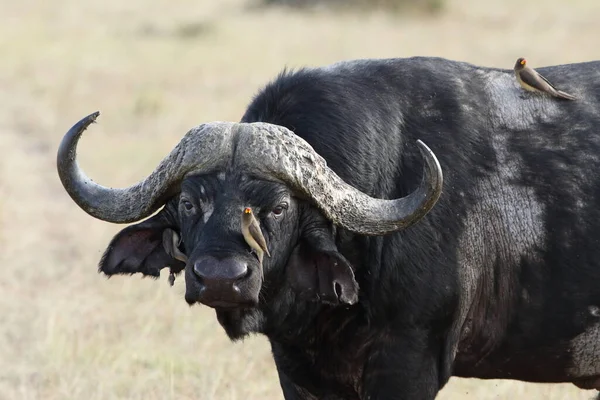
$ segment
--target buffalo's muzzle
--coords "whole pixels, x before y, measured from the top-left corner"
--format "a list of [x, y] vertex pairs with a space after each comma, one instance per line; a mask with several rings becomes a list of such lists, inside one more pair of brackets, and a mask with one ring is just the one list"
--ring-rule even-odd
[[211, 256], [204, 256], [194, 261], [193, 265], [188, 265], [186, 273], [186, 301], [190, 303], [199, 302], [214, 308], [228, 308], [248, 305], [257, 302], [257, 292], [254, 287], [252, 276], [246, 262], [230, 257], [219, 260]]

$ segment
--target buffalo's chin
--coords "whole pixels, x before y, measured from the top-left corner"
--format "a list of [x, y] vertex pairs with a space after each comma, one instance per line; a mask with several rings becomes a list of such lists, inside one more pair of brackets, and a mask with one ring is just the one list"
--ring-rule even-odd
[[240, 308], [240, 304], [238, 303], [233, 303], [225, 301], [220, 301], [216, 300], [218, 301], [213, 301], [202, 304], [215, 309], [218, 310], [224, 309], [222, 310], [235, 309]]
[[217, 319], [225, 331], [229, 338], [233, 341], [239, 340], [252, 333], [259, 333], [263, 331], [263, 317], [261, 311], [257, 308], [246, 308], [226, 309], [222, 308], [216, 310]]
[[240, 310], [258, 307], [258, 294], [256, 293], [244, 291], [245, 292], [238, 291], [234, 292], [235, 296], [208, 296], [204, 289], [190, 285], [186, 288], [185, 299], [189, 305], [200, 304], [218, 310]]

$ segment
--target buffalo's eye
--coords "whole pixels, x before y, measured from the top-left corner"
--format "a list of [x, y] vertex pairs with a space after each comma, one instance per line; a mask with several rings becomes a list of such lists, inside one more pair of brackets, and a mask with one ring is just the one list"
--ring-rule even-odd
[[277, 217], [281, 216], [288, 207], [288, 204], [286, 203], [282, 203], [280, 204], [274, 208], [273, 207], [272, 214], [276, 217]]
[[181, 205], [183, 206], [186, 211], [191, 211], [194, 209], [194, 205], [188, 200], [186, 199], [182, 199], [181, 201]]

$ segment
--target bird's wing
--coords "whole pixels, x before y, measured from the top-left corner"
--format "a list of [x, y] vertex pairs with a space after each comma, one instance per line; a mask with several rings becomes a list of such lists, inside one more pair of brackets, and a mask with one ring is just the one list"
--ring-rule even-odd
[[260, 228], [257, 224], [250, 224], [249, 229], [249, 231], [251, 235], [264, 252], [265, 252], [269, 254], [266, 242], [264, 237]]
[[521, 80], [526, 84], [534, 88], [542, 91], [546, 91], [547, 89], [544, 84], [543, 80], [537, 78], [538, 74], [533, 70], [527, 68], [520, 71], [520, 76]]
[[552, 89], [556, 90], [552, 83], [540, 73], [532, 69], [524, 69], [521, 74], [521, 79], [527, 84], [537, 89], [544, 90], [548, 90], [548, 88], [544, 87], [544, 82]]
[[547, 78], [542, 75], [543, 74], [538, 73], [538, 76], [542, 79], [549, 85], [554, 89], [556, 90], [556, 88]]

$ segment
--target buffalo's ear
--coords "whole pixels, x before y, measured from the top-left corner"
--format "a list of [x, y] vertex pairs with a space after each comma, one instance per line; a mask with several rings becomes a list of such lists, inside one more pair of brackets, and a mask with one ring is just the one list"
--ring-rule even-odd
[[298, 294], [300, 298], [320, 301], [324, 303], [335, 305], [340, 304], [355, 304], [358, 299], [358, 285], [355, 279], [351, 266], [343, 256], [337, 252], [323, 251], [316, 250], [309, 245], [301, 243], [294, 250], [287, 265], [287, 277], [291, 286]]
[[308, 222], [305, 217], [302, 230], [300, 242], [294, 249], [291, 255], [286, 269], [287, 279], [293, 290], [297, 292], [300, 298], [320, 301], [324, 303], [335, 305], [340, 304], [353, 304], [357, 302], [359, 286], [355, 279], [351, 265], [342, 254], [338, 252], [333, 236], [332, 230], [322, 216], [311, 213]]
[[173, 273], [177, 273], [184, 269], [185, 263], [177, 259], [173, 255], [171, 246], [167, 245], [172, 241], [166, 240], [165, 236], [176, 234], [162, 211], [146, 221], [125, 228], [113, 237], [99, 263], [99, 271], [107, 275], [141, 273], [147, 276], [159, 277], [161, 268], [169, 267]]

